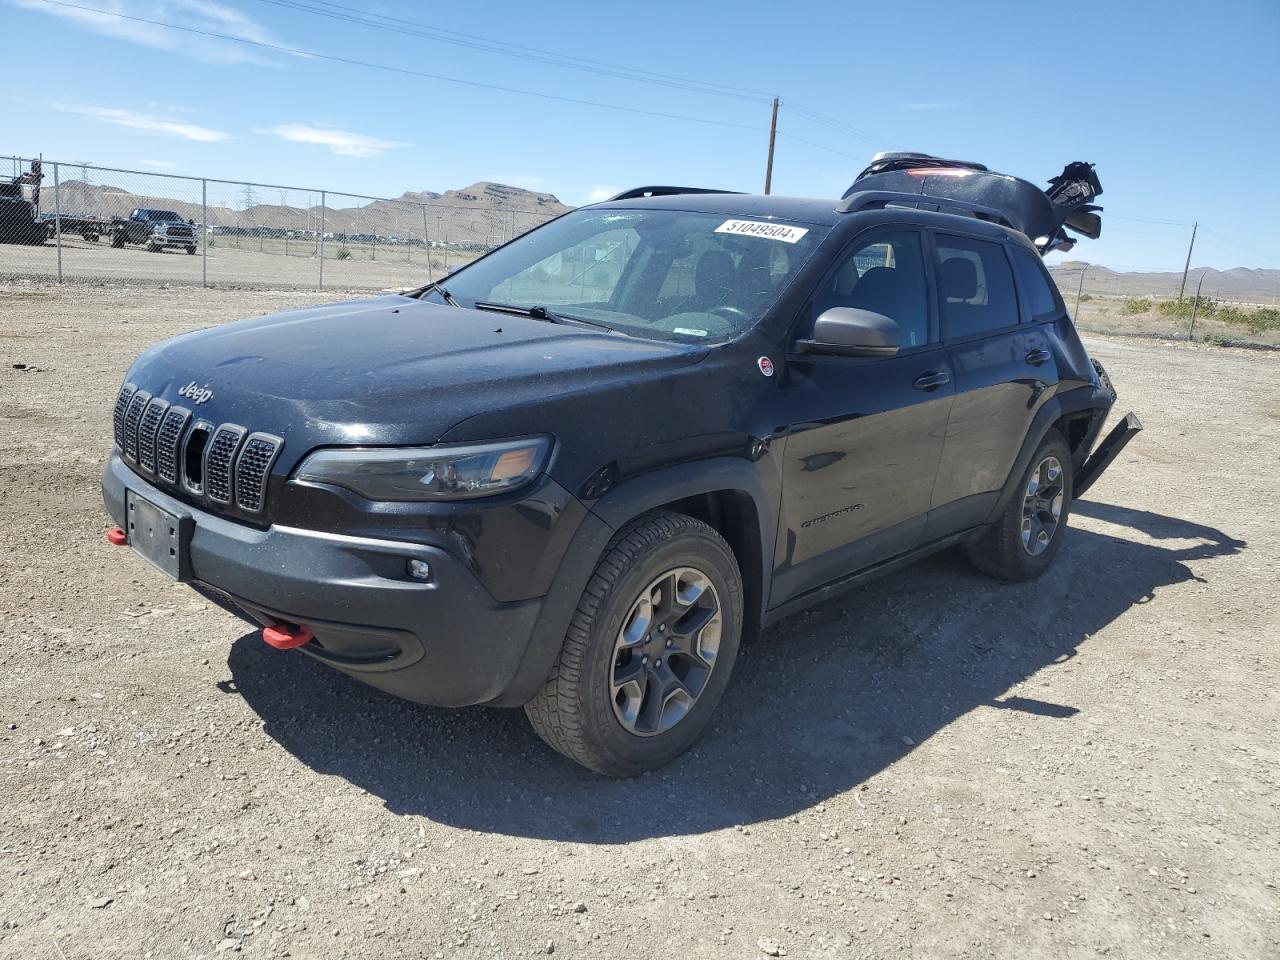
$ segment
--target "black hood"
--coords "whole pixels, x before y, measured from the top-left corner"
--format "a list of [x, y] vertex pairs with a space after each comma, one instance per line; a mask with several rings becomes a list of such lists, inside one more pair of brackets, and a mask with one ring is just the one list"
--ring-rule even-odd
[[[281, 435], [286, 442], [280, 465], [286, 468], [313, 447], [340, 444], [432, 444], [457, 423], [477, 414], [566, 393], [589, 391], [595, 386], [642, 375], [646, 378], [696, 362], [707, 352], [704, 347], [651, 341], [524, 317], [433, 304], [395, 295], [299, 310], [207, 329], [159, 344], [139, 357], [127, 380], [213, 424], [229, 423]], [[200, 405], [178, 392], [192, 383], [211, 395]]]

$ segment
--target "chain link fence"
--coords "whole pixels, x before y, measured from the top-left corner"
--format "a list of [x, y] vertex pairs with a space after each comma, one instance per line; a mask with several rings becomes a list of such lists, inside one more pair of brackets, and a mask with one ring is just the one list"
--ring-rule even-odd
[[1192, 269], [1185, 290], [1180, 281], [1180, 273], [1169, 271], [1168, 289], [1152, 288], [1149, 280], [1139, 288], [1125, 289], [1124, 275], [1090, 270], [1088, 266], [1054, 267], [1052, 273], [1076, 325], [1082, 331], [1118, 336], [1140, 337], [1168, 341], [1182, 341], [1271, 350], [1280, 349], [1280, 305], [1273, 302], [1244, 301], [1221, 296], [1219, 292], [1199, 282], [1204, 278]]
[[393, 199], [307, 188], [241, 182], [6, 156], [0, 157], [0, 275], [67, 281], [133, 281], [283, 289], [380, 289], [412, 287], [436, 278], [569, 209], [547, 195], [512, 193], [497, 184], [478, 185], [478, 192], [424, 193]]

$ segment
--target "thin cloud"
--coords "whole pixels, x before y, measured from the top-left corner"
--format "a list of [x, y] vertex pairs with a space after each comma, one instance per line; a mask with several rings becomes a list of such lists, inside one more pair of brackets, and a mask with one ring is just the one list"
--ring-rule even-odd
[[606, 200], [620, 192], [622, 188], [610, 185], [600, 185], [592, 187], [588, 196], [588, 202], [591, 203], [601, 202]]
[[175, 165], [173, 162], [157, 160], [151, 160], [146, 159], [139, 161], [142, 166], [157, 169], [172, 169]]
[[181, 120], [116, 108], [54, 103], [54, 109], [79, 115], [117, 126], [178, 137], [196, 142], [211, 143], [221, 142], [231, 138], [230, 133]]
[[919, 101], [917, 102], [910, 102], [903, 105], [903, 109], [914, 111], [924, 111], [950, 109], [963, 105], [963, 101]]
[[277, 136], [291, 142], [327, 147], [335, 155], [365, 158], [377, 157], [388, 150], [409, 145], [405, 143], [332, 128], [314, 127], [298, 123], [288, 123], [255, 132]]
[[111, 14], [180, 23], [191, 28], [262, 43], [278, 42], [266, 29], [241, 11], [212, 0], [93, 0], [95, 10], [44, 3], [40, 0], [9, 0], [15, 6], [62, 18], [92, 32], [152, 48], [165, 50], [206, 62], [226, 64], [271, 62], [232, 41], [172, 30], [152, 23], [123, 19]]

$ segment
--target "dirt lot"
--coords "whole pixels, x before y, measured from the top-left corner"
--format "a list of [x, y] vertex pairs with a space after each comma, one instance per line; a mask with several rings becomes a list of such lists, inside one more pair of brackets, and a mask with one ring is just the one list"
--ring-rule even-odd
[[[180, 285], [199, 285], [206, 274], [210, 286], [225, 287], [316, 289], [320, 282], [320, 263], [311, 245], [292, 243], [287, 256], [281, 241], [260, 241], [250, 238], [220, 237], [208, 251], [207, 265], [199, 250], [194, 256], [177, 249], [153, 253], [138, 245], [115, 249], [105, 240], [94, 243], [65, 237], [62, 251], [64, 278], [71, 283], [90, 283], [139, 281]], [[351, 259], [336, 259], [340, 244], [333, 240], [326, 245], [324, 264], [324, 287], [370, 289], [409, 287], [427, 282], [426, 251], [419, 249], [350, 244]], [[51, 242], [41, 246], [0, 245], [0, 281], [26, 277], [53, 279], [57, 277], [57, 251]], [[447, 265], [452, 269], [475, 256], [473, 252], [451, 251]], [[433, 277], [440, 278], [446, 261], [441, 252], [432, 252]]]
[[17, 958], [382, 957], [759, 957], [1273, 958], [1280, 955], [1280, 693], [1280, 356], [1134, 341], [1089, 341], [1147, 428], [1078, 507], [1058, 566], [1038, 585], [996, 586], [947, 554], [796, 617], [747, 648], [719, 718], [702, 747], [664, 771], [624, 783], [598, 779], [557, 758], [533, 736], [519, 711], [441, 711], [392, 700], [294, 654], [269, 650], [248, 627], [108, 545], [96, 479], [109, 444], [109, 406], [128, 361], [147, 344], [186, 329], [317, 300], [315, 294], [36, 286], [0, 284], [0, 508], [9, 545], [0, 558], [0, 801], [0, 956]]

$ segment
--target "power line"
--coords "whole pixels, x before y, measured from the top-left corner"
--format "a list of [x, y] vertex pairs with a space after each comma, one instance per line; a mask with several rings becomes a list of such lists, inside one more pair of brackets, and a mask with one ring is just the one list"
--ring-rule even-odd
[[827, 128], [851, 138], [860, 140], [877, 145], [882, 145], [886, 142], [886, 138], [846, 123], [836, 118], [793, 101], [789, 100], [785, 103], [797, 114], [814, 123]]
[[[648, 83], [693, 92], [754, 102], [767, 101], [768, 94], [761, 91], [737, 88], [728, 85], [659, 73], [491, 39], [483, 36], [446, 29], [414, 20], [369, 12], [325, 0], [259, 0], [265, 3], [320, 17], [358, 24], [404, 36], [409, 35], [436, 42], [489, 52], [634, 82]], [[845, 136], [875, 144], [883, 144], [885, 139], [806, 106], [786, 101], [797, 117]], [[839, 152], [811, 141], [801, 141], [822, 149]]]
[[62, 0], [40, 0], [45, 4], [80, 10], [124, 20], [158, 26], [204, 37], [242, 44], [294, 55], [410, 76], [553, 101], [715, 126], [763, 132], [762, 126], [666, 112], [527, 90], [479, 81], [465, 79], [302, 49], [274, 43], [210, 31], [73, 3]]
[[858, 157], [846, 152], [797, 136], [779, 128], [777, 132], [779, 136], [819, 149], [863, 163], [863, 158]]
[[403, 36], [410, 35], [435, 42], [478, 50], [630, 81], [655, 84], [695, 92], [756, 102], [768, 100], [769, 94], [762, 91], [740, 89], [729, 85], [660, 73], [493, 39], [488, 37], [447, 29], [419, 21], [377, 13], [322, 0], [259, 0], [262, 2], [314, 16], [358, 24]]
[[1273, 263], [1280, 263], [1280, 259], [1262, 253], [1245, 245], [1229, 239], [1206, 227], [1202, 227], [1202, 231], [1207, 234], [1212, 242], [1234, 248], [1238, 251], [1250, 254], [1266, 262]]

